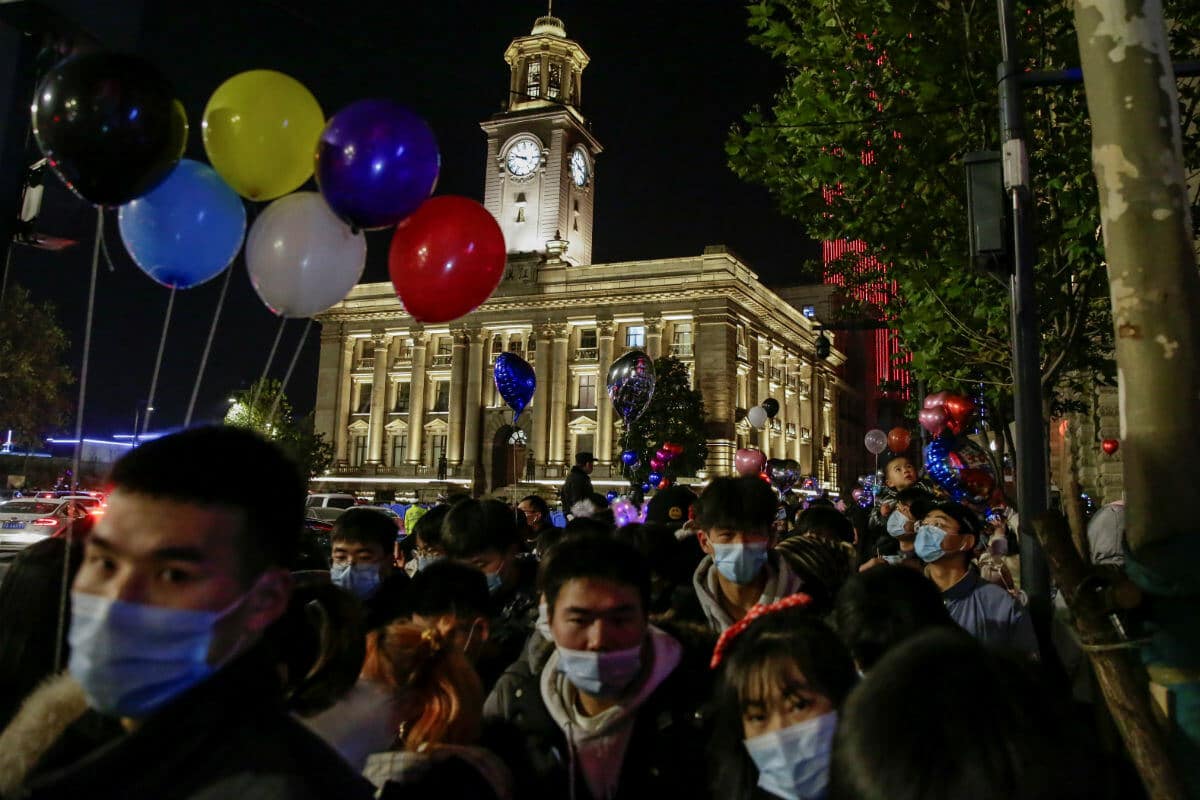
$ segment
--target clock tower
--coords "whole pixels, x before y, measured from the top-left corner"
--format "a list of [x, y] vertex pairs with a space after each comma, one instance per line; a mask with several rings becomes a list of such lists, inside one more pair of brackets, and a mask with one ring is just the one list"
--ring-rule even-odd
[[487, 170], [483, 203], [499, 222], [510, 253], [548, 253], [553, 260], [576, 266], [591, 264], [595, 158], [602, 150], [580, 111], [581, 75], [590, 59], [580, 45], [567, 38], [562, 20], [549, 15], [537, 18], [530, 35], [514, 39], [503, 54], [511, 70], [507, 109], [480, 124], [487, 136]]

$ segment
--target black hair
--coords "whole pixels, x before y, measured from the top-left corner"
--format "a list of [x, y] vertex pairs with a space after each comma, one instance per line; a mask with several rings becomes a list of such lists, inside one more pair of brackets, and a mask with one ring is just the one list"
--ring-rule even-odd
[[871, 670], [887, 651], [908, 638], [929, 628], [944, 627], [953, 628], [955, 624], [949, 615], [937, 586], [917, 571], [901, 565], [883, 565], [851, 576], [842, 587], [835, 600], [834, 619], [838, 634], [863, 671]]
[[222, 507], [243, 515], [235, 540], [239, 557], [238, 578], [246, 584], [269, 567], [290, 565], [297, 551], [304, 520], [305, 482], [297, 465], [276, 445], [247, 429], [230, 426], [202, 426], [154, 439], [134, 448], [115, 463], [109, 479], [116, 490], [192, 505]]
[[345, 509], [334, 521], [331, 536], [331, 542], [352, 542], [379, 545], [386, 556], [392, 553], [397, 537], [398, 530], [391, 517], [374, 509], [367, 507]]
[[610, 535], [581, 534], [567, 536], [553, 547], [547, 558], [542, 562], [537, 585], [545, 595], [549, 607], [552, 612], [560, 590], [570, 581], [580, 579], [603, 580], [637, 589], [641, 598], [643, 614], [647, 614], [650, 606], [651, 580], [650, 570], [641, 554], [631, 545], [617, 540]]
[[937, 502], [925, 488], [915, 485], [896, 493], [893, 503], [908, 505], [914, 519], [920, 520], [933, 506]]
[[990, 650], [960, 629], [946, 628], [920, 633], [889, 652], [872, 670], [844, 705], [835, 737], [828, 800], [1009, 800], [1060, 800], [1064, 798], [1111, 798], [1117, 796], [1113, 760], [1098, 753], [1087, 726], [1069, 714], [1062, 696], [1037, 679], [1029, 665]]
[[442, 525], [451, 507], [443, 504], [433, 507], [418, 519], [408, 537], [416, 542], [418, 538], [428, 548], [442, 546]]
[[535, 553], [540, 557], [544, 557], [548, 551], [558, 543], [565, 536], [565, 529], [552, 525], [548, 525], [541, 530], [537, 535], [534, 546]]
[[693, 505], [696, 526], [703, 530], [716, 528], [733, 529], [754, 529], [769, 528], [774, 521], [777, 504], [776, 495], [760, 478], [752, 477], [720, 477], [713, 479]]
[[519, 503], [529, 503], [533, 508], [533, 510], [541, 514], [546, 521], [549, 522], [550, 510], [548, 505], [544, 499], [537, 495], [528, 495], [520, 499]]
[[602, 519], [594, 517], [576, 517], [569, 520], [563, 532], [567, 535], [595, 535], [600, 536], [611, 535], [613, 526]]
[[850, 543], [854, 542], [854, 527], [850, 520], [843, 514], [833, 507], [813, 506], [801, 512], [798, 516], [796, 522], [796, 533], [800, 535], [810, 534], [828, 539], [832, 541], [840, 541]]
[[743, 710], [746, 700], [761, 697], [767, 688], [783, 682], [791, 665], [795, 664], [811, 691], [826, 696], [837, 710], [841, 707], [855, 684], [856, 674], [852, 659], [835, 635], [809, 608], [790, 608], [767, 614], [754, 621], [731, 643], [722, 662], [714, 695], [714, 733], [711, 745], [714, 781], [714, 797], [741, 799], [755, 797], [758, 771], [743, 745]]
[[850, 549], [826, 538], [813, 538], [797, 535], [793, 535], [782, 541], [775, 548], [788, 565], [802, 580], [803, 591], [813, 598], [812, 610], [822, 614], [832, 610], [834, 599], [843, 584], [851, 576], [854, 566]]
[[[66, 537], [51, 537], [29, 545], [16, 556], [0, 582], [0, 730], [5, 728], [24, 700], [44, 679], [56, 673], [55, 650], [61, 644], [65, 660], [68, 651], [66, 626], [58, 631], [59, 600], [63, 587], [63, 560], [69, 551]], [[70, 543], [67, 582], [71, 583], [81, 564], [83, 547], [76, 539]]]
[[412, 614], [430, 618], [451, 614], [464, 618], [485, 617], [490, 616], [491, 606], [486, 578], [478, 568], [447, 559], [431, 563], [414, 575], [407, 588], [408, 604]]
[[268, 629], [267, 639], [278, 651], [288, 709], [302, 716], [311, 716], [331, 707], [353, 687], [358, 680], [365, 654], [366, 623], [362, 606], [352, 595], [326, 582], [322, 584], [298, 585], [294, 590], [286, 613]]
[[494, 500], [467, 499], [451, 507], [442, 523], [442, 545], [450, 558], [469, 558], [487, 551], [505, 552], [520, 545], [514, 512], [507, 504]]

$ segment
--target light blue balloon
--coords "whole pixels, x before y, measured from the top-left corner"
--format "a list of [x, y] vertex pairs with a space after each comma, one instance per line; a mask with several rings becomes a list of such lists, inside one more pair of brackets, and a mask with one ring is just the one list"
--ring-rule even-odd
[[187, 289], [205, 282], [220, 274], [233, 261], [242, 245], [246, 230], [246, 213], [241, 199], [209, 165], [184, 158], [160, 185], [150, 192], [120, 207], [118, 217], [120, 235], [128, 252], [137, 266], [155, 281], [170, 288]]

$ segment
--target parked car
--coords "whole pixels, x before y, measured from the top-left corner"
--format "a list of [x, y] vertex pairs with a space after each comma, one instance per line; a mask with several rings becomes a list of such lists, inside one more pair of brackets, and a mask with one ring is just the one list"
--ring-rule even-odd
[[324, 521], [312, 516], [305, 516], [304, 527], [295, 561], [291, 566], [291, 570], [329, 570], [331, 561], [331, 532], [333, 527], [332, 523]]
[[[85, 535], [90, 532], [94, 518], [87, 508], [78, 499], [53, 499], [24, 498], [0, 503], [0, 552], [10, 552], [22, 550], [29, 545], [46, 538], [62, 535], [74, 519], [76, 535]], [[95, 498], [87, 498], [98, 504]]]
[[354, 495], [345, 493], [320, 493], [309, 495], [305, 502], [306, 516], [325, 521], [332, 521], [346, 509], [358, 505], [358, 499]]

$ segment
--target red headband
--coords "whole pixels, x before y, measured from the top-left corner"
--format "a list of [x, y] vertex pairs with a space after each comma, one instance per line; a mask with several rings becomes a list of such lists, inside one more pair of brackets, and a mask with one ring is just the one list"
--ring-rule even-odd
[[738, 636], [742, 634], [755, 620], [777, 611], [800, 607], [806, 607], [811, 604], [812, 598], [806, 593], [797, 593], [783, 598], [773, 603], [756, 605], [749, 610], [744, 617], [722, 633], [715, 647], [710, 664], [710, 669], [716, 669], [721, 663], [727, 650]]

